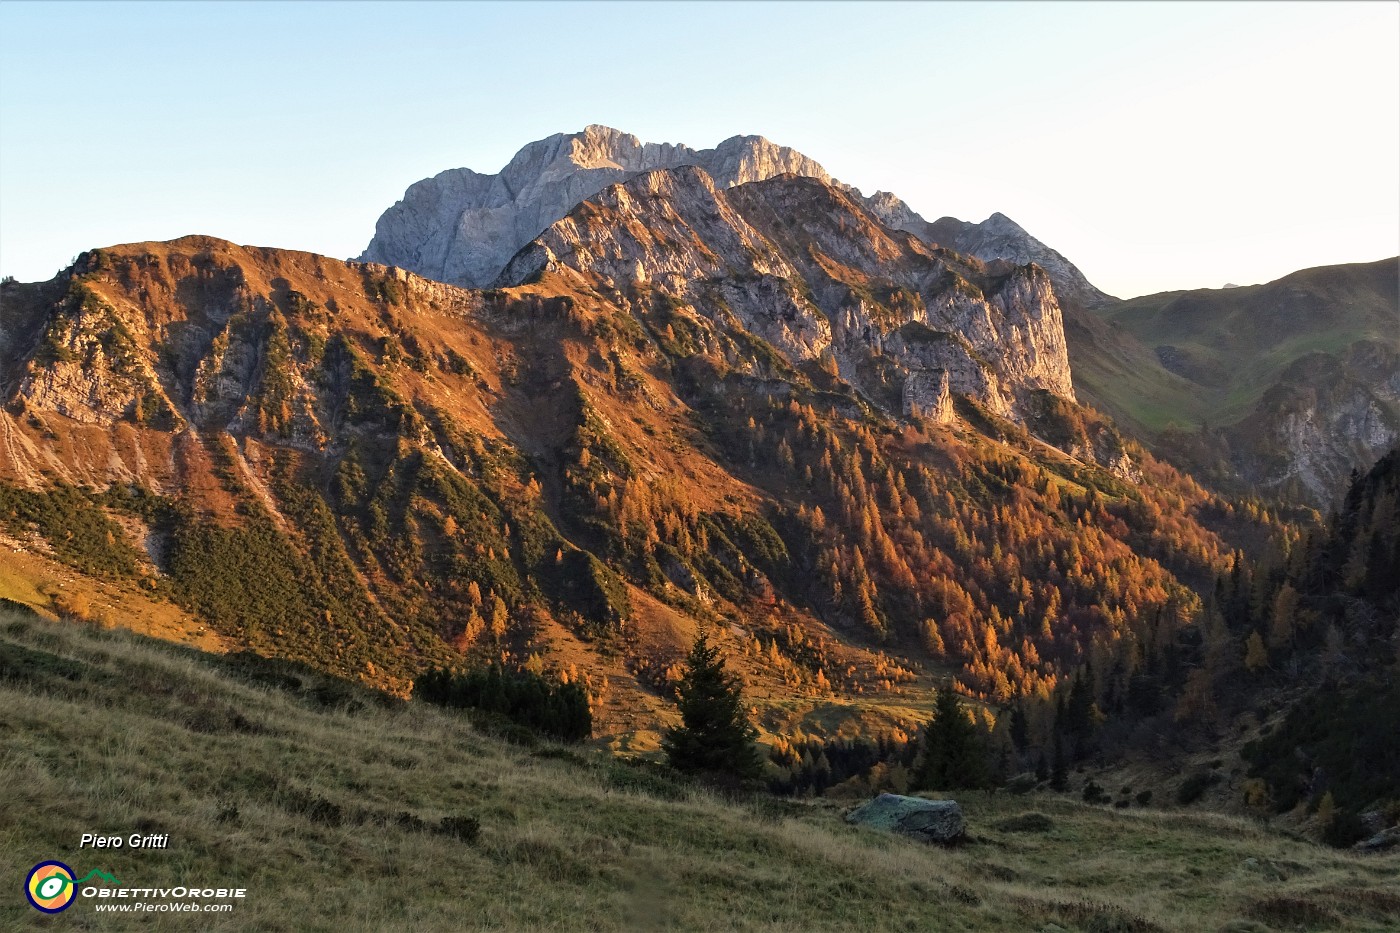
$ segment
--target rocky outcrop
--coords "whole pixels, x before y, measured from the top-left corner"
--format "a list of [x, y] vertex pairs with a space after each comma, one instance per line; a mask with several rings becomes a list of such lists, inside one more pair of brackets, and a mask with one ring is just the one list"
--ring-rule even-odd
[[711, 149], [697, 150], [684, 145], [644, 143], [636, 137], [609, 127], [594, 125], [574, 134], [559, 134], [525, 145], [498, 174], [488, 175], [460, 167], [416, 183], [378, 219], [375, 236], [360, 259], [406, 268], [420, 275], [456, 285], [483, 287], [497, 278], [514, 254], [580, 203], [608, 187], [647, 172], [689, 165], [703, 169], [719, 190], [789, 174], [815, 179], [855, 198], [884, 225], [985, 261], [1006, 260], [1018, 266], [1034, 262], [1047, 271], [1058, 293], [1088, 308], [1113, 300], [1092, 286], [1070, 262], [999, 213], [978, 225], [948, 218], [930, 224], [891, 192], [879, 191], [867, 198], [859, 190], [833, 179], [820, 164], [799, 152], [757, 136], [734, 136]]
[[1057, 251], [1035, 238], [1004, 214], [994, 213], [984, 221], [974, 224], [946, 216], [930, 224], [915, 215], [916, 221], [902, 220], [896, 225], [898, 229], [907, 229], [926, 240], [985, 261], [1004, 260], [1018, 265], [1033, 263], [1044, 269], [1049, 276], [1062, 303], [1080, 308], [1091, 309], [1114, 303], [1116, 299], [1093, 286], [1076, 266]]
[[883, 794], [846, 815], [846, 822], [907, 836], [926, 843], [947, 845], [958, 842], [965, 836], [966, 828], [965, 820], [959, 804], [951, 800], [934, 800], [890, 794]]
[[940, 424], [951, 423], [955, 418], [950, 377], [946, 370], [936, 373], [912, 373], [906, 378], [902, 392], [902, 413], [907, 417], [919, 417], [928, 418]]
[[169, 422], [173, 411], [147, 355], [138, 346], [140, 322], [129, 319], [92, 291], [76, 283], [56, 305], [33, 356], [27, 363], [14, 397], [26, 407], [57, 412], [80, 424], [110, 426], [122, 420]]
[[1316, 353], [1301, 357], [1265, 395], [1249, 418], [1226, 431], [1236, 448], [1235, 465], [1245, 477], [1266, 488], [1300, 491], [1304, 500], [1324, 505], [1332, 503], [1354, 469], [1368, 467], [1400, 441], [1400, 353], [1393, 346], [1362, 340], [1338, 355]]
[[879, 191], [865, 200], [866, 205], [881, 222], [893, 229], [909, 232], [923, 240], [987, 262], [1002, 260], [1018, 265], [1034, 263], [1046, 271], [1062, 304], [1079, 309], [1099, 308], [1117, 301], [1091, 284], [1077, 267], [1057, 251], [1035, 238], [1004, 214], [994, 213], [982, 223], [972, 223], [947, 216], [930, 223], [890, 192]]
[[506, 286], [522, 283], [546, 271], [567, 269], [615, 290], [632, 284], [659, 289], [669, 295], [726, 306], [739, 314], [745, 326], [797, 361], [816, 359], [831, 346], [831, 323], [795, 285], [800, 276], [784, 256], [743, 218], [704, 171], [688, 166], [672, 171], [653, 172], [606, 190], [551, 227], [512, 260], [497, 283]]
[[556, 223], [511, 260], [496, 284], [514, 286], [549, 273], [577, 277], [580, 286], [622, 293], [639, 287], [660, 293], [721, 323], [732, 315], [743, 328], [763, 338], [794, 365], [830, 358], [842, 377], [873, 399], [882, 399], [892, 378], [903, 386], [887, 407], [911, 414], [916, 406], [938, 420], [950, 419], [952, 394], [969, 396], [1001, 416], [1019, 418], [1024, 396], [1043, 389], [1073, 400], [1060, 311], [1048, 276], [1036, 266], [983, 265], [882, 226], [854, 195], [817, 179], [788, 175], [725, 190], [698, 167], [648, 173], [605, 190]]

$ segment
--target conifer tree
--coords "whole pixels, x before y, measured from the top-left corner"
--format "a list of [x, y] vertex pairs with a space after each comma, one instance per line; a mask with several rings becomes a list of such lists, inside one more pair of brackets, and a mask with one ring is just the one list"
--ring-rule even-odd
[[1246, 641], [1246, 651], [1245, 666], [1248, 671], [1255, 672], [1267, 666], [1269, 658], [1263, 641], [1258, 632], [1254, 630]]
[[749, 721], [738, 680], [725, 672], [723, 658], [702, 632], [696, 640], [686, 661], [686, 667], [678, 686], [678, 703], [683, 725], [669, 729], [662, 743], [671, 765], [681, 771], [751, 779], [761, 776], [761, 763], [754, 745], [757, 731]]
[[985, 787], [988, 780], [984, 749], [976, 730], [951, 690], [941, 690], [938, 695], [933, 715], [925, 731], [925, 747], [914, 776], [914, 787], [921, 789], [964, 789]]
[[1073, 741], [1073, 754], [1076, 759], [1083, 757], [1088, 750], [1087, 746], [1095, 728], [1094, 677], [1091, 665], [1086, 665], [1084, 671], [1073, 680], [1065, 708], [1065, 716], [1063, 720], [1065, 732]]
[[1062, 741], [1056, 736], [1054, 744], [1053, 760], [1050, 777], [1050, 786], [1053, 790], [1060, 791], [1066, 790], [1068, 786], [1068, 767]]

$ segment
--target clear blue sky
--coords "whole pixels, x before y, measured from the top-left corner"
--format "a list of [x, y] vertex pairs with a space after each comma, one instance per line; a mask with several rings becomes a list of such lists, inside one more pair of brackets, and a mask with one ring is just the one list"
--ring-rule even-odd
[[378, 215], [414, 181], [454, 166], [494, 172], [526, 141], [598, 122], [648, 139], [707, 147], [730, 135], [755, 133], [800, 149], [861, 190], [891, 189], [931, 219], [948, 214], [976, 221], [1001, 210], [1077, 263], [1097, 285], [1123, 297], [1166, 289], [1264, 281], [1311, 265], [1379, 259], [1400, 252], [1400, 6], [1395, 3], [968, 4], [476, 3], [30, 3], [0, 2], [0, 271], [24, 280], [47, 279], [84, 248], [202, 232], [240, 242], [354, 256], [366, 246]]

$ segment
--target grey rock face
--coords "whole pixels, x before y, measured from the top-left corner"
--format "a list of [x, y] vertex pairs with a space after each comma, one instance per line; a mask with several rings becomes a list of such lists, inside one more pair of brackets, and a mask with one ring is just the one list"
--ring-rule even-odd
[[601, 193], [573, 214], [551, 226], [509, 263], [497, 284], [514, 285], [547, 270], [568, 270], [592, 277], [610, 287], [642, 282], [672, 295], [726, 304], [740, 315], [745, 325], [797, 361], [817, 358], [832, 345], [831, 323], [794, 284], [801, 278], [793, 265], [740, 214], [706, 173], [692, 166], [650, 173]]
[[576, 134], [560, 134], [526, 145], [498, 175], [483, 175], [468, 169], [454, 169], [417, 183], [379, 219], [374, 237], [361, 259], [402, 267], [438, 281], [481, 288], [493, 281], [514, 253], [584, 200], [608, 186], [649, 171], [689, 165], [701, 166], [720, 188], [792, 173], [832, 182], [821, 165], [790, 148], [778, 146], [759, 136], [735, 136], [706, 151], [680, 145], [643, 143], [634, 136], [596, 124]]
[[985, 221], [975, 224], [947, 216], [929, 224], [914, 214], [914, 220], [902, 219], [895, 225], [897, 229], [906, 229], [926, 240], [985, 261], [1004, 260], [1018, 265], [1034, 263], [1046, 270], [1061, 301], [1083, 308], [1097, 308], [1117, 300], [1092, 285], [1078, 268], [1057, 251], [1038, 240], [1005, 215], [995, 212]]
[[1061, 302], [1083, 308], [1097, 308], [1117, 300], [1092, 285], [1078, 268], [1057, 251], [1038, 240], [1005, 215], [996, 212], [981, 223], [971, 223], [947, 216], [930, 223], [891, 193], [880, 191], [866, 200], [867, 206], [886, 226], [911, 233], [928, 243], [936, 244], [987, 262], [1002, 260], [1018, 265], [1035, 263], [1047, 272]]
[[1285, 487], [1296, 482], [1314, 502], [1325, 506], [1335, 501], [1339, 490], [1345, 489], [1352, 469], [1368, 467], [1400, 441], [1400, 355], [1393, 345], [1361, 340], [1338, 355], [1311, 354], [1298, 360], [1258, 403], [1248, 419], [1229, 429], [1240, 452], [1235, 459], [1237, 470], [1264, 487]]
[[927, 843], [949, 844], [962, 840], [966, 830], [965, 819], [958, 803], [950, 800], [937, 801], [891, 794], [883, 794], [846, 815], [847, 822], [908, 836]]
[[885, 225], [985, 261], [1005, 260], [1020, 266], [1033, 261], [1047, 271], [1058, 294], [1088, 308], [1113, 300], [1092, 286], [1070, 262], [999, 213], [978, 225], [947, 218], [931, 224], [892, 193], [881, 191], [867, 198], [860, 191], [833, 179], [821, 165], [799, 152], [757, 136], [733, 136], [712, 149], [696, 150], [684, 145], [643, 143], [635, 136], [595, 124], [578, 133], [560, 134], [526, 145], [498, 175], [484, 175], [462, 167], [413, 184], [401, 199], [379, 218], [374, 238], [360, 259], [404, 268], [430, 279], [471, 287], [484, 287], [496, 279], [515, 253], [582, 202], [610, 186], [649, 171], [691, 165], [701, 168], [720, 190], [788, 174], [816, 179], [852, 196]]
[[162, 407], [170, 408], [150, 363], [136, 349], [133, 339], [145, 338], [145, 333], [120, 332], [113, 337], [113, 323], [119, 320], [117, 311], [101, 300], [96, 305], [55, 315], [45, 336], [51, 358], [45, 362], [28, 361], [16, 395], [36, 409], [55, 411], [83, 424], [110, 426], [131, 415], [147, 396], [160, 400]]
[[1022, 399], [1037, 389], [1074, 399], [1060, 313], [1048, 276], [1035, 266], [982, 265], [883, 227], [853, 195], [813, 179], [785, 176], [724, 190], [697, 167], [648, 173], [602, 192], [553, 225], [511, 260], [496, 284], [511, 287], [547, 273], [577, 278], [576, 286], [625, 292], [640, 284], [720, 323], [731, 318], [769, 343], [794, 365], [828, 358], [846, 380], [891, 409], [950, 421], [953, 393], [969, 396], [1003, 417], [1019, 418]]
[[929, 418], [937, 423], [946, 424], [955, 420], [949, 373], [945, 370], [937, 374], [921, 372], [913, 373], [906, 379], [903, 389], [902, 412], [905, 416], [917, 416]]

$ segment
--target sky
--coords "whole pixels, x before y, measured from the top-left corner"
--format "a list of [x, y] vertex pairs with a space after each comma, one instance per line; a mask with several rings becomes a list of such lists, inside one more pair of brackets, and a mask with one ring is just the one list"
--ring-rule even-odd
[[734, 134], [757, 134], [798, 149], [862, 191], [892, 190], [930, 220], [947, 214], [976, 222], [999, 210], [1075, 262], [1097, 286], [1122, 298], [1165, 290], [1263, 282], [1308, 266], [1377, 260], [1400, 253], [1400, 3], [1357, 3], [545, 3], [64, 3], [0, 1], [0, 273], [28, 281], [48, 279], [86, 248], [199, 234], [352, 258], [366, 248], [378, 216], [414, 182], [455, 166], [495, 173], [526, 142], [600, 122], [649, 140], [709, 147]]

